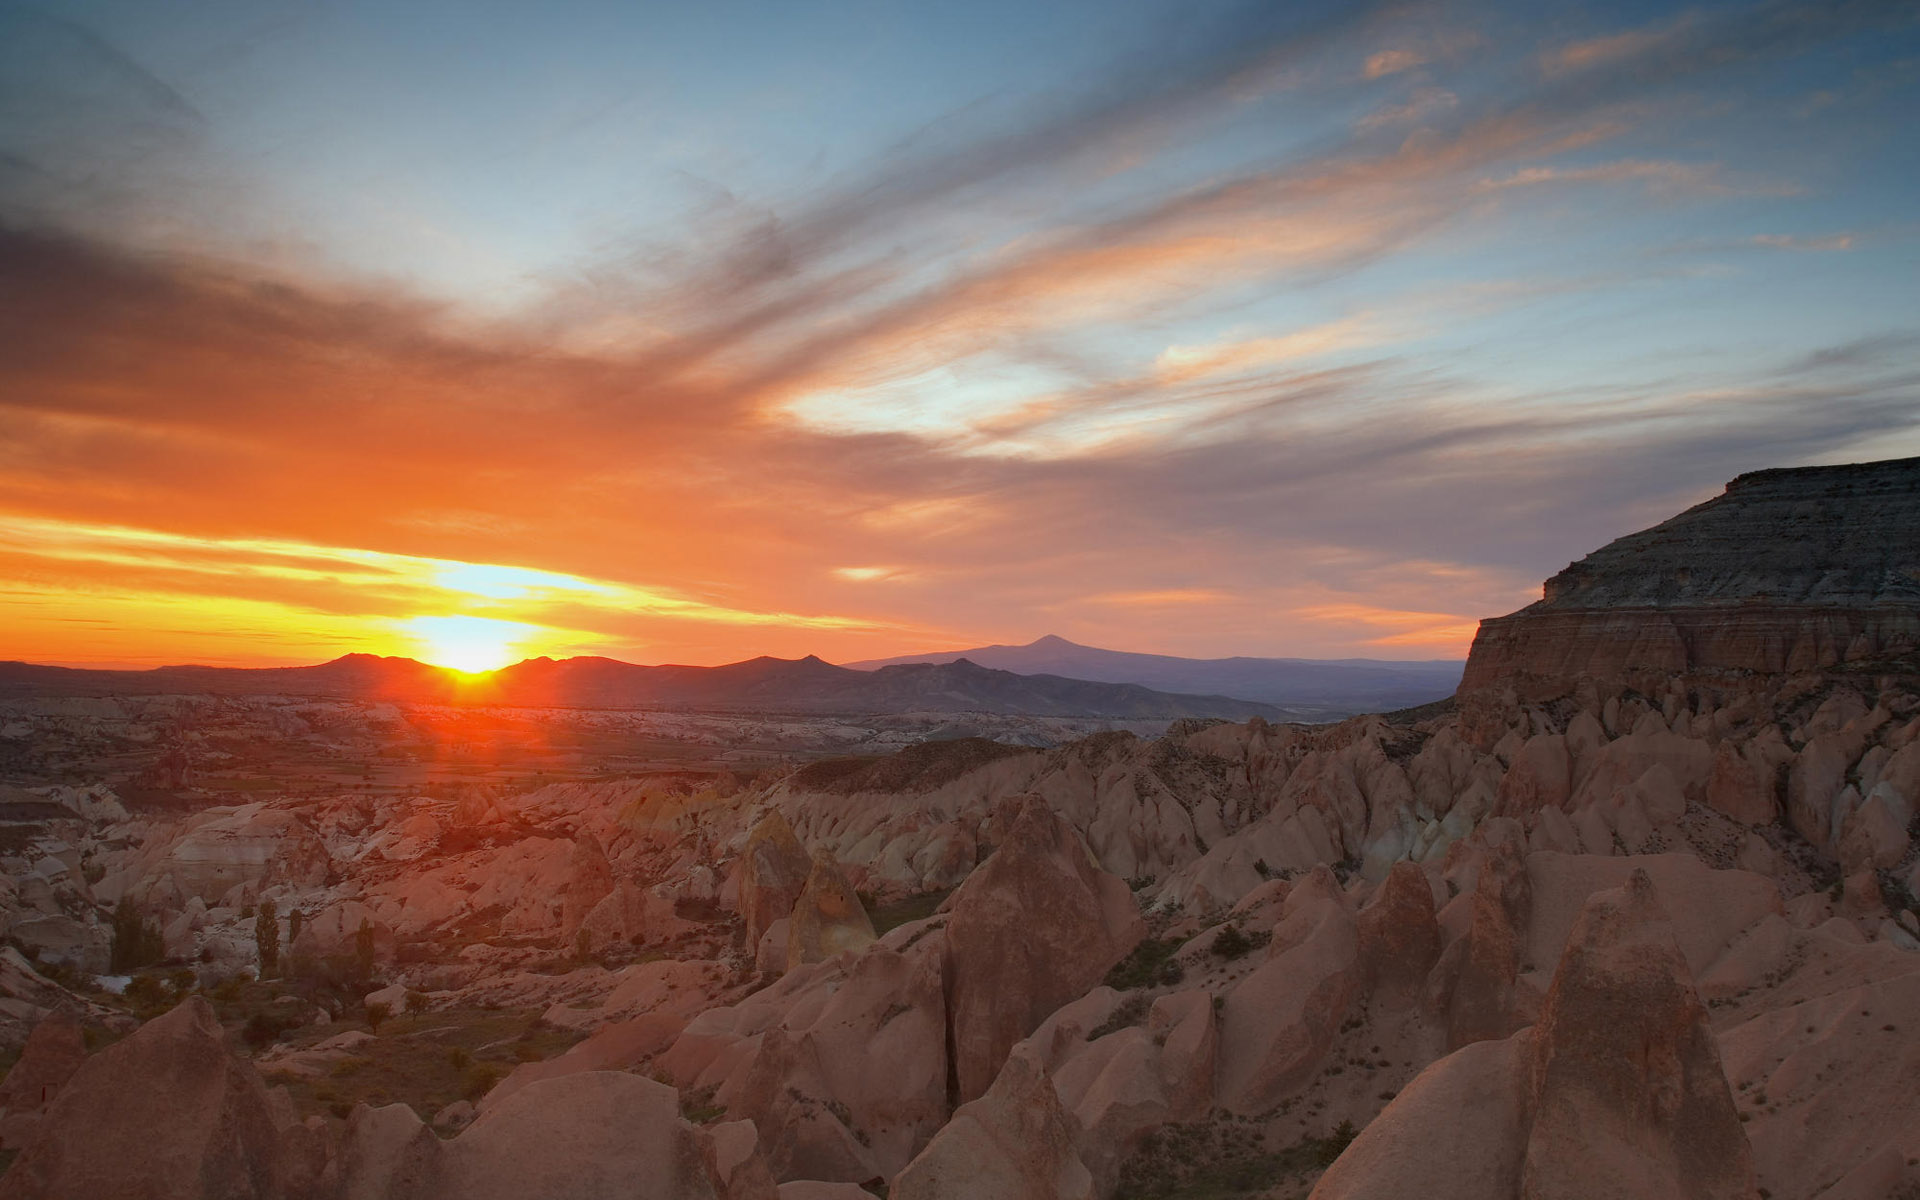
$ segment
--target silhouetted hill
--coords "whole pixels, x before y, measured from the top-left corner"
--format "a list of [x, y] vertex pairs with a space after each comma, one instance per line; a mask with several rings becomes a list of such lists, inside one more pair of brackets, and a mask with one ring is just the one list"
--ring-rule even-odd
[[1460, 680], [1463, 664], [1456, 661], [1323, 660], [1245, 657], [1202, 659], [1126, 652], [1083, 646], [1051, 634], [1022, 646], [1002, 645], [850, 663], [850, 669], [871, 670], [909, 663], [949, 663], [963, 658], [983, 666], [1027, 674], [1051, 674], [1092, 681], [1134, 684], [1168, 692], [1224, 695], [1328, 715], [1391, 710], [1432, 702], [1451, 695]]
[[95, 696], [181, 694], [301, 696], [428, 703], [865, 714], [936, 711], [1155, 720], [1191, 716], [1242, 719], [1257, 715], [1281, 720], [1301, 716], [1271, 705], [1220, 696], [1172, 694], [1140, 686], [995, 670], [964, 660], [941, 664], [911, 664], [866, 671], [831, 665], [812, 655], [796, 661], [762, 657], [717, 667], [636, 665], [605, 658], [530, 659], [489, 674], [468, 677], [407, 659], [351, 654], [316, 666], [254, 669], [178, 665], [137, 672], [75, 669], [14, 662], [0, 663], [0, 695]]

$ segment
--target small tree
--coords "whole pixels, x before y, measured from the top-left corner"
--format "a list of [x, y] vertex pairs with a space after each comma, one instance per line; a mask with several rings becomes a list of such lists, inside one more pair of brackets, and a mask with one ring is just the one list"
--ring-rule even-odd
[[255, 938], [260, 966], [260, 977], [264, 979], [278, 974], [278, 965], [280, 944], [277, 908], [271, 899], [259, 903], [255, 924]]
[[112, 938], [110, 952], [110, 970], [117, 974], [131, 972], [160, 961], [164, 954], [164, 937], [158, 925], [144, 919], [130, 897], [122, 896], [115, 909], [112, 922]]
[[379, 1025], [389, 1017], [391, 1011], [386, 1003], [378, 1002], [365, 1004], [365, 1018], [370, 1031], [377, 1033]]
[[369, 919], [363, 919], [355, 935], [354, 965], [355, 977], [358, 982], [365, 982], [372, 979], [375, 960], [375, 935]]
[[293, 943], [297, 940], [304, 925], [304, 913], [297, 907], [290, 910], [288, 917], [288, 945], [291, 950]]

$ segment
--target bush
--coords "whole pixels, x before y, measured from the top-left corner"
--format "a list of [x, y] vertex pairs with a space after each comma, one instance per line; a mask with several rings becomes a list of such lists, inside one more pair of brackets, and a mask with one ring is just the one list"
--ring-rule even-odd
[[114, 910], [112, 922], [112, 940], [110, 954], [110, 971], [116, 974], [129, 973], [158, 962], [164, 957], [164, 936], [158, 924], [144, 919], [129, 897], [123, 896]]
[[279, 950], [279, 931], [277, 908], [271, 899], [260, 902], [255, 922], [255, 938], [262, 979], [278, 974]]
[[467, 1069], [463, 1081], [463, 1092], [466, 1098], [472, 1101], [478, 1101], [497, 1084], [502, 1075], [501, 1067], [488, 1063], [474, 1063]]
[[130, 980], [121, 995], [140, 1015], [155, 1015], [169, 1006], [173, 998], [170, 990], [160, 978], [152, 975], [139, 975]]
[[405, 996], [405, 1012], [411, 1016], [418, 1016], [428, 1011], [430, 1002], [425, 993], [415, 990], [409, 990]]
[[1148, 937], [1137, 944], [1128, 956], [1110, 970], [1104, 980], [1106, 985], [1122, 991], [1162, 984], [1179, 983], [1184, 977], [1183, 970], [1173, 956], [1184, 943], [1182, 939]]
[[390, 1009], [387, 1004], [379, 1002], [365, 1004], [365, 1018], [370, 1031], [377, 1032], [379, 1025], [391, 1015]]
[[1260, 931], [1250, 935], [1243, 933], [1236, 924], [1228, 924], [1216, 936], [1210, 948], [1211, 953], [1228, 961], [1240, 959], [1253, 950], [1267, 945], [1271, 940], [1271, 931]]
[[249, 1045], [257, 1050], [272, 1044], [288, 1029], [294, 1027], [296, 1021], [290, 1017], [264, 1012], [256, 1012], [247, 1019], [242, 1031], [242, 1037]]

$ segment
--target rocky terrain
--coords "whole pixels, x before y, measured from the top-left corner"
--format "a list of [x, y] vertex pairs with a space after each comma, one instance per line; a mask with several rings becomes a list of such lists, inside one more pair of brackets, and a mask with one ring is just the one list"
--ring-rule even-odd
[[[376, 725], [346, 702], [244, 700], [248, 731], [285, 721], [266, 755], [303, 754], [296, 779], [249, 760], [211, 724], [153, 734], [141, 760], [132, 710], [10, 700], [10, 739], [67, 747], [35, 770], [145, 763], [126, 778], [27, 780], [6, 794], [0, 1042], [19, 1057], [0, 1087], [0, 1197], [703, 1197], [750, 1198], [1611, 1197], [1874, 1200], [1920, 1196], [1920, 674], [1901, 655], [1898, 579], [1912, 579], [1915, 518], [1887, 518], [1909, 463], [1764, 475], [1679, 519], [1731, 538], [1715, 513], [1746, 491], [1785, 488], [1809, 520], [1880, 528], [1881, 566], [1845, 577], [1789, 537], [1698, 556], [1674, 593], [1641, 590], [1675, 534], [1616, 543], [1539, 606], [1489, 624], [1455, 701], [1321, 725], [1195, 720], [1018, 745], [979, 736], [732, 767], [585, 769], [610, 742], [572, 742], [553, 767], [417, 780], [448, 740], [424, 708]], [[1513, 632], [1572, 594], [1590, 619], [1618, 600], [1669, 621], [1682, 595], [1766, 615], [1753, 580], [1811, 579], [1835, 581], [1776, 593], [1787, 609], [1880, 614], [1871, 650], [1779, 660], [1642, 656], [1638, 639], [1567, 658]], [[526, 731], [491, 742], [462, 725], [470, 765], [536, 745]]]
[[1654, 688], [1673, 673], [1728, 678], [1882, 664], [1911, 672], [1920, 638], [1920, 458], [1875, 463], [1758, 471], [1734, 479], [1719, 496], [1650, 529], [1616, 540], [1547, 581], [1543, 600], [1505, 618], [1482, 622], [1463, 684], [1472, 690], [1503, 683], [1548, 696], [1568, 678], [1588, 676]]

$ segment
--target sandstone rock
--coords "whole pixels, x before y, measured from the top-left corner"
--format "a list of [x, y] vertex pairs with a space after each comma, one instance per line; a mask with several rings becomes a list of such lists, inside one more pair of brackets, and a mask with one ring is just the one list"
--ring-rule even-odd
[[1289, 893], [1281, 920], [1274, 929], [1267, 959], [1226, 995], [1221, 1024], [1217, 1094], [1222, 1104], [1243, 1111], [1260, 1111], [1273, 1104], [1316, 1072], [1349, 1008], [1365, 986], [1356, 923], [1324, 866]]
[[848, 950], [859, 950], [874, 942], [876, 934], [863, 906], [832, 854], [820, 849], [813, 856], [811, 873], [792, 909], [786, 937], [786, 965], [789, 970], [804, 963], [817, 962]]
[[1504, 815], [1515, 815], [1532, 812], [1544, 807], [1563, 807], [1570, 797], [1572, 769], [1565, 736], [1542, 733], [1529, 738], [1516, 754], [1500, 786], [1498, 811]]
[[1073, 1149], [1078, 1130], [1043, 1071], [1026, 1056], [1009, 1057], [988, 1092], [958, 1109], [953, 1118], [894, 1180], [888, 1194], [895, 1200], [1094, 1200], [1093, 1179]]
[[1361, 911], [1356, 921], [1359, 958], [1375, 997], [1392, 1007], [1404, 1007], [1417, 998], [1440, 953], [1440, 932], [1436, 920], [1433, 893], [1424, 871], [1410, 862], [1396, 864], [1368, 906]]
[[19, 1150], [61, 1089], [84, 1062], [86, 1053], [80, 1024], [65, 1012], [56, 1011], [35, 1025], [19, 1059], [0, 1083], [0, 1148]]
[[1456, 1048], [1474, 1041], [1506, 1038], [1518, 1024], [1514, 991], [1522, 953], [1522, 937], [1531, 909], [1531, 887], [1525, 866], [1515, 850], [1504, 848], [1486, 858], [1473, 893], [1470, 930], [1457, 953], [1456, 979], [1439, 985], [1448, 1015], [1448, 1045]]
[[1526, 1085], [1533, 1031], [1528, 1029], [1508, 1039], [1476, 1042], [1455, 1051], [1423, 1070], [1360, 1135], [1328, 1170], [1310, 1194], [1310, 1200], [1512, 1200], [1517, 1197], [1527, 1138]]
[[196, 995], [85, 1062], [59, 1091], [12, 1168], [0, 1180], [0, 1197], [11, 1200], [105, 1197], [195, 1198], [256, 1197], [271, 1200], [290, 1196], [289, 1175], [265, 1086], [250, 1065], [229, 1056], [211, 1006]]
[[1580, 914], [1536, 1025], [1505, 1039], [1471, 1043], [1429, 1066], [1367, 1127], [1315, 1187], [1311, 1200], [1395, 1200], [1409, 1195], [1451, 1200], [1753, 1200], [1758, 1196], [1750, 1151], [1705, 1014], [1645, 872], [1635, 872], [1625, 888], [1593, 894]]
[[581, 920], [573, 936], [577, 943], [583, 936], [589, 953], [598, 953], [616, 944], [667, 941], [696, 929], [696, 925], [679, 917], [672, 901], [623, 878], [600, 898]]
[[1865, 1200], [1899, 1196], [1904, 1166], [1910, 1157], [1920, 1156], [1920, 1118], [1912, 1102], [1913, 1081], [1920, 1069], [1920, 1043], [1907, 1027], [1920, 1007], [1920, 974], [1911, 969], [1911, 954], [1870, 947], [1845, 951], [1828, 966], [1866, 980], [1837, 988], [1824, 982], [1809, 995], [1789, 997], [1793, 1002], [1758, 1013], [1721, 1033], [1720, 1044], [1728, 1075], [1753, 1118], [1747, 1127], [1759, 1183], [1775, 1196], [1845, 1196]]
[[790, 918], [783, 917], [771, 923], [761, 937], [755, 953], [755, 969], [762, 977], [777, 976], [787, 970]]
[[390, 927], [365, 904], [350, 900], [334, 904], [304, 923], [300, 934], [291, 945], [291, 955], [297, 969], [321, 969], [342, 977], [352, 977], [364, 966], [393, 962], [397, 942]]
[[1886, 870], [1905, 859], [1909, 846], [1908, 828], [1913, 816], [1910, 805], [1896, 787], [1890, 783], [1880, 783], [1859, 807], [1846, 818], [1838, 848], [1838, 855], [1843, 869], [1850, 872], [1864, 867]]
[[710, 1142], [681, 1118], [675, 1089], [632, 1074], [597, 1070], [531, 1083], [483, 1114], [453, 1140], [441, 1143], [402, 1106], [356, 1112], [343, 1156], [342, 1183], [347, 1200], [435, 1200], [456, 1195], [464, 1200], [517, 1200], [529, 1196], [566, 1200], [635, 1195], [672, 1200], [716, 1200], [729, 1194], [725, 1181], [718, 1179]]
[[1596, 1197], [1751, 1200], [1756, 1188], [1750, 1153], [1702, 1003], [1646, 873], [1636, 870], [1624, 889], [1594, 894], [1573, 927], [1533, 1038], [1530, 1086], [1532, 1117], [1520, 1190], [1526, 1200]]
[[1716, 748], [1705, 796], [1706, 801], [1712, 808], [1737, 821], [1756, 826], [1770, 823], [1776, 816], [1773, 771], [1764, 761], [1757, 761], [1731, 740], [1724, 740]]
[[812, 1181], [793, 1181], [778, 1185], [778, 1200], [871, 1200], [872, 1194], [857, 1185], [849, 1183]]
[[734, 1117], [752, 1120], [761, 1132], [764, 1154], [777, 1177], [859, 1182], [895, 1174], [948, 1118], [948, 1069], [944, 946], [934, 937], [898, 949], [883, 943], [851, 958], [799, 968], [782, 986], [792, 989], [770, 1003], [779, 1006], [778, 1016], [727, 1074], [714, 1096]]
[[323, 886], [333, 863], [322, 841], [309, 826], [287, 810], [252, 804], [235, 809], [210, 809], [190, 820], [184, 830], [143, 873], [148, 881], [170, 878], [182, 893], [198, 895], [210, 904], [218, 901], [238, 883], [265, 885], [281, 882], [301, 889]]
[[1626, 682], [1658, 695], [1676, 674], [1723, 672], [1774, 674], [1812, 670], [1899, 653], [1920, 641], [1920, 584], [1911, 575], [1920, 523], [1920, 459], [1754, 472], [1733, 480], [1722, 496], [1594, 552], [1547, 582], [1542, 600], [1510, 616], [1481, 622], [1461, 686], [1469, 694], [1508, 686], [1541, 697], [1562, 694], [1580, 677]]
[[561, 895], [562, 903], [560, 932], [563, 939], [571, 939], [597, 905], [615, 889], [612, 869], [598, 841], [589, 833], [583, 832], [577, 836]]
[[1087, 1031], [1064, 1022], [1059, 1034], [1076, 1033], [1067, 1046], [1057, 1044], [1066, 1039], [1047, 1036], [1055, 1017], [1013, 1051], [1015, 1057], [1062, 1060], [1052, 1072], [1055, 1090], [1078, 1126], [1077, 1154], [1094, 1179], [1097, 1194], [1112, 1193], [1121, 1165], [1145, 1135], [1169, 1122], [1201, 1119], [1211, 1107], [1212, 1087], [1217, 1062], [1218, 1030], [1210, 994], [1197, 989], [1162, 996], [1150, 1009], [1146, 1025], [1123, 1028], [1088, 1043], [1080, 1040]]
[[762, 818], [750, 833], [740, 858], [738, 908], [745, 923], [748, 945], [755, 945], [773, 921], [789, 916], [811, 873], [811, 861], [779, 809]]
[[946, 933], [951, 955], [951, 1027], [959, 1094], [963, 1101], [983, 1095], [1014, 1043], [1027, 1035], [1049, 1012], [1090, 988], [1145, 935], [1145, 924], [1124, 881], [1098, 869], [1074, 830], [1034, 796], [1023, 803], [1003, 843], [971, 876], [956, 894]]

